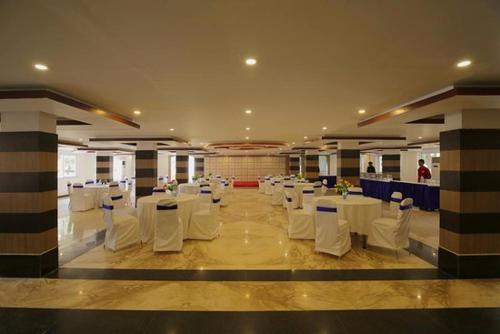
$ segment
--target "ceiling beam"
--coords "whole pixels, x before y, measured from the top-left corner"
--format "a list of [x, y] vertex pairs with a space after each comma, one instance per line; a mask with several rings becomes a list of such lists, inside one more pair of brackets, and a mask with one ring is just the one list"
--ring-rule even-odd
[[368, 141], [372, 141], [385, 140], [389, 141], [390, 140], [405, 141], [407, 137], [393, 136], [346, 136], [326, 135], [321, 137], [322, 140], [349, 140]]

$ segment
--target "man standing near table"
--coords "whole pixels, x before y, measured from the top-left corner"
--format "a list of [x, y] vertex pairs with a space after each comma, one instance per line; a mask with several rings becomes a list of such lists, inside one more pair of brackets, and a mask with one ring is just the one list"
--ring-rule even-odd
[[431, 173], [429, 169], [426, 165], [425, 167], [425, 162], [423, 159], [419, 159], [418, 162], [419, 166], [418, 171], [418, 182], [421, 183], [425, 183], [425, 180], [430, 179], [432, 178]]
[[373, 167], [373, 162], [369, 161], [371, 162], [368, 162], [367, 173], [376, 173], [376, 170], [374, 166]]

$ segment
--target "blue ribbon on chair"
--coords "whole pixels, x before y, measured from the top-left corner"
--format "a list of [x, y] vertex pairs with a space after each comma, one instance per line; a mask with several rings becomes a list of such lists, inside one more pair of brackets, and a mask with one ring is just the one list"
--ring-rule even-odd
[[289, 177], [285, 177], [284, 180], [287, 180], [285, 181], [290, 180], [292, 179]]
[[163, 177], [159, 177], [158, 180], [163, 180], [164, 178]]
[[103, 204], [103, 209], [109, 210], [113, 210], [114, 208], [114, 206], [113, 205], [109, 205]]
[[317, 206], [316, 211], [321, 212], [330, 212], [335, 213], [337, 212], [337, 208], [327, 207]]
[[277, 180], [278, 181], [273, 181], [276, 183], [281, 183], [281, 181]]
[[200, 193], [203, 194], [211, 194], [211, 190], [201, 190]]
[[120, 185], [116, 184], [113, 184], [109, 185], [109, 187], [117, 187]]
[[164, 205], [158, 204], [157, 206], [157, 210], [176, 210], [178, 207], [176, 203], [173, 203]]
[[292, 202], [292, 198], [288, 197], [286, 197], [287, 202]]
[[407, 206], [400, 205], [399, 210], [407, 210], [412, 208], [414, 206], [410, 205], [405, 205]]
[[314, 194], [314, 191], [312, 190], [303, 190], [303, 194]]
[[165, 190], [163, 189], [153, 189], [153, 192], [165, 192]]
[[125, 185], [126, 181], [125, 180], [121, 180], [123, 181], [120, 181], [120, 183], [124, 183]]
[[113, 201], [121, 199], [123, 199], [123, 196], [121, 195], [117, 195], [115, 196], [111, 196], [111, 198]]
[[395, 198], [391, 198], [392, 203], [393, 202], [400, 203], [402, 200], [403, 199]]
[[348, 194], [353, 195], [363, 195], [363, 193], [358, 191], [349, 191]]
[[212, 203], [214, 203], [215, 204], [220, 202], [220, 199], [212, 199]]
[[73, 185], [73, 188], [84, 188], [83, 185]]
[[294, 188], [294, 185], [284, 185], [285, 188]]
[[86, 181], [85, 184], [94, 184], [94, 181]]

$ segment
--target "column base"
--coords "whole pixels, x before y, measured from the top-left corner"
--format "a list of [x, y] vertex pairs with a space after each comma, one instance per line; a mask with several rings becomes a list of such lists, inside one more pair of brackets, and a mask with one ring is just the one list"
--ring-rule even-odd
[[44, 276], [58, 268], [58, 247], [43, 254], [37, 255], [25, 255], [21, 254], [11, 255], [0, 255], [0, 277], [40, 277]]
[[459, 255], [439, 247], [438, 264], [439, 269], [449, 274], [458, 278], [500, 278], [500, 255]]

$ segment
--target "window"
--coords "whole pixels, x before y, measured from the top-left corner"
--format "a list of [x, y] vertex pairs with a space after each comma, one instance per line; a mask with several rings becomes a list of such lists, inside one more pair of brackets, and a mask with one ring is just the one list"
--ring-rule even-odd
[[170, 162], [170, 180], [172, 180], [176, 179], [176, 156], [169, 156]]
[[190, 182], [195, 174], [195, 157], [190, 155], [188, 159], [188, 182]]
[[329, 167], [329, 156], [325, 155], [319, 155], [319, 175], [328, 175]]
[[76, 177], [76, 156], [74, 155], [62, 154], [58, 157], [58, 178], [72, 177]]

